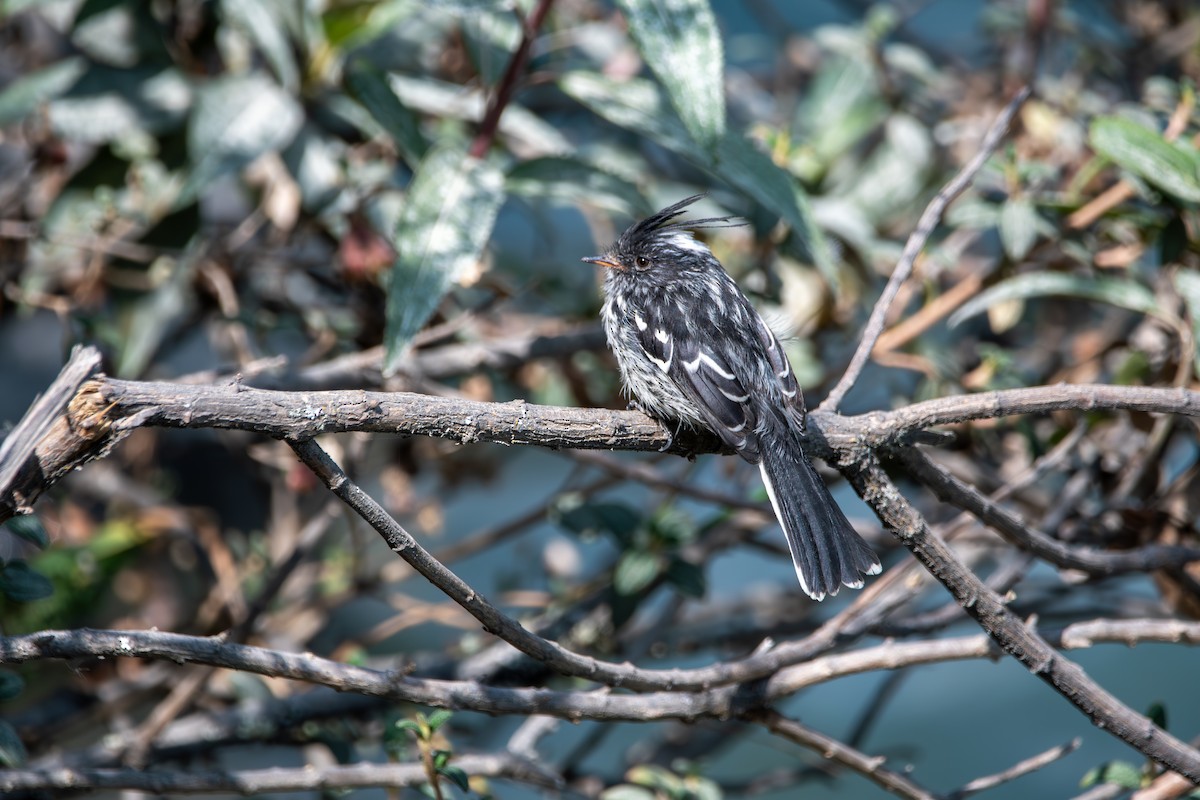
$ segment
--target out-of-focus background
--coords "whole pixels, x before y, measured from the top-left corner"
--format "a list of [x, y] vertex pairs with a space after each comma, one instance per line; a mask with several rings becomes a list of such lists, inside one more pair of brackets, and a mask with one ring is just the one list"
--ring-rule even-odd
[[[982, 133], [1031, 74], [1036, 88], [1006, 141], [950, 211], [902, 292], [873, 362], [842, 408], [849, 414], [947, 395], [1062, 382], [1194, 387], [1200, 316], [1199, 8], [1189, 0], [841, 2], [762, 0], [706, 3], [496, 0], [6, 0], [0, 45], [0, 424], [14, 424], [77, 342], [99, 346], [109, 374], [130, 379], [244, 383], [278, 389], [372, 388], [573, 406], [625, 405], [598, 326], [599, 276], [579, 258], [600, 252], [630, 221], [690, 194], [707, 192], [694, 215], [740, 215], [748, 226], [705, 233], [715, 253], [779, 330], [812, 404], [837, 380], [925, 202], [978, 148]], [[20, 530], [0, 531], [0, 624], [7, 635], [62, 628], [151, 628], [203, 635], [237, 627], [246, 643], [380, 666], [410, 664], [417, 674], [567, 689], [571, 684], [515, 661], [495, 668], [491, 637], [342, 510], [281, 443], [239, 432], [144, 429], [46, 495]], [[379, 436], [345, 436], [328, 443], [341, 463], [436, 555], [503, 608], [582, 652], [650, 667], [699, 666], [808, 634], [855, 597], [848, 592], [817, 607], [801, 596], [772, 517], [754, 469], [735, 459], [557, 452]], [[401, 722], [425, 711], [234, 672], [124, 660], [7, 668], [1, 685], [0, 758], [10, 765], [120, 766], [131, 751], [166, 770], [414, 760], [420, 749]], [[868, 673], [816, 686], [780, 703], [780, 710], [944, 792], [1080, 736], [1079, 749], [987, 797], [1068, 797], [1105, 774], [1128, 789], [1143, 778], [1144, 760], [1004, 657]], [[1014, 497], [1011, 505], [1064, 541], [1112, 549], [1195, 540], [1198, 453], [1195, 424], [1141, 416], [1065, 414], [961, 426], [937, 459], [986, 492], [1003, 486], [1083, 425], [1067, 459]], [[758, 727], [703, 718], [692, 724], [565, 723], [538, 744], [537, 757], [566, 780], [563, 796], [656, 797], [878, 797], [878, 786]], [[1013, 570], [1013, 607], [1048, 630], [1079, 620], [1196, 617], [1196, 578], [1182, 573], [1097, 578], [1031, 562], [979, 526], [965, 529], [955, 545], [981, 575]], [[1180, 644], [1104, 645], [1070, 655], [1107, 688], [1186, 739], [1200, 733], [1196, 652]], [[925, 630], [912, 622], [949, 599], [931, 583], [892, 617], [848, 646], [979, 633], [962, 615]], [[501, 750], [523, 719], [458, 712], [439, 729], [441, 747], [457, 754]], [[834, 494], [891, 568], [907, 557], [842, 481]], [[470, 796], [527, 797], [546, 791], [516, 781], [474, 782]], [[152, 731], [151, 715], [182, 679], [196, 680], [190, 695]], [[956, 511], [909, 487], [933, 524], [952, 520]], [[535, 29], [519, 74], [506, 75], [526, 25]], [[248, 721], [212, 736], [206, 724], [241, 711]], [[647, 463], [660, 480], [626, 480]]]

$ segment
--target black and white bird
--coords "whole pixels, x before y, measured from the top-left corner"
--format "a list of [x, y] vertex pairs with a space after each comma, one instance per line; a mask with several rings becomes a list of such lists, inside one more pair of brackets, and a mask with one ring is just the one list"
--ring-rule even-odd
[[880, 561], [850, 525], [800, 445], [806, 414], [802, 393], [779, 341], [706, 245], [692, 237], [693, 229], [731, 225], [729, 216], [681, 222], [672, 221], [703, 194], [680, 201], [629, 227], [603, 255], [582, 259], [607, 268], [602, 316], [609, 346], [616, 357], [627, 394], [647, 413], [661, 420], [708, 427], [748, 462], [758, 465], [773, 508], [785, 534], [802, 591], [819, 601], [843, 587], [861, 588], [864, 576], [880, 572]]

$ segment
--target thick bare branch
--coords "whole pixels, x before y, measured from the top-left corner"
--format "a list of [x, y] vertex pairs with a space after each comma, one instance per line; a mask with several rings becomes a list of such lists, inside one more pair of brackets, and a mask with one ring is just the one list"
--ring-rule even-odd
[[[157, 794], [229, 793], [253, 794], [310, 790], [346, 790], [355, 788], [419, 786], [428, 780], [422, 764], [361, 764], [318, 767], [276, 768], [230, 771], [179, 771], [124, 769], [80, 769], [64, 768], [0, 770], [0, 791], [136, 791]], [[504, 778], [548, 788], [560, 787], [562, 780], [543, 767], [514, 754], [459, 755], [450, 762], [470, 775]]]

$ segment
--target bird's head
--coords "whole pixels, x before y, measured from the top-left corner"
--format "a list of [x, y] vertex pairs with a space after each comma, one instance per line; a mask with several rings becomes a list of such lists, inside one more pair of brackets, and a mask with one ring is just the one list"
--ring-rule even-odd
[[673, 273], [690, 271], [701, 272], [716, 266], [716, 260], [707, 246], [691, 236], [694, 229], [710, 227], [734, 227], [741, 223], [731, 222], [732, 217], [718, 217], [687, 221], [673, 222], [687, 207], [705, 195], [695, 195], [684, 199], [630, 226], [603, 255], [581, 259], [587, 262], [633, 275], [663, 272]]

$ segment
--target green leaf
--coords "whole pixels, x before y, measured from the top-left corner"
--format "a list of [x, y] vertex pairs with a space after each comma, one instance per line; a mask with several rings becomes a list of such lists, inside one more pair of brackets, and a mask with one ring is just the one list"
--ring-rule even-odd
[[136, 378], [143, 375], [164, 340], [178, 330], [180, 324], [185, 321], [196, 300], [191, 284], [205, 249], [194, 242], [180, 258], [162, 256], [154, 262], [151, 271], [167, 275], [153, 290], [137, 300], [128, 311], [125, 334], [122, 338], [122, 347], [117, 359], [116, 373], [123, 378]]
[[651, 210], [638, 189], [632, 183], [592, 165], [572, 158], [552, 156], [520, 162], [508, 172], [506, 187], [511, 194], [603, 208], [618, 214], [630, 216]]
[[405, 719], [395, 721], [394, 726], [395, 730], [411, 733], [419, 736], [422, 731], [422, 727], [417, 721], [406, 719]]
[[0, 592], [15, 602], [30, 602], [51, 596], [54, 591], [53, 584], [44, 576], [30, 567], [24, 560], [14, 559], [0, 567]]
[[430, 714], [427, 718], [426, 723], [431, 731], [436, 731], [453, 716], [453, 711], [446, 709], [438, 709]]
[[648, 789], [642, 787], [626, 784], [622, 784], [616, 786], [610, 787], [601, 792], [600, 796], [600, 800], [656, 800], [656, 796], [654, 792]]
[[714, 15], [707, 0], [616, 0], [627, 20], [630, 31], [644, 60], [666, 89], [671, 103], [693, 140], [712, 154], [725, 134], [726, 122], [723, 76], [723, 50]]
[[450, 780], [464, 792], [470, 792], [470, 787], [469, 778], [466, 772], [462, 768], [455, 766], [444, 766], [437, 770], [438, 774]]
[[391, 374], [399, 363], [412, 336], [425, 324], [446, 294], [481, 258], [504, 198], [503, 175], [495, 166], [449, 148], [432, 150], [421, 163], [410, 187], [397, 228], [394, 244], [397, 256], [392, 268], [387, 300], [385, 374]]
[[67, 139], [95, 143], [127, 139], [132, 136], [153, 136], [177, 130], [182, 124], [191, 105], [193, 93], [188, 81], [179, 70], [171, 67], [139, 67], [128, 69], [93, 64], [67, 92], [50, 103], [46, 114], [55, 133]]
[[645, 764], [631, 767], [626, 774], [626, 779], [633, 783], [664, 792], [670, 796], [678, 796], [683, 788], [682, 780], [678, 776], [661, 766], [650, 764]]
[[1143, 285], [1126, 279], [1041, 272], [1023, 274], [998, 283], [970, 300], [949, 317], [948, 324], [953, 327], [1001, 302], [1056, 295], [1074, 297], [1102, 302], [1134, 311], [1154, 315], [1160, 314], [1154, 294]]
[[1099, 154], [1108, 158], [1123, 168], [1166, 192], [1186, 201], [1200, 202], [1200, 157], [1196, 152], [1179, 143], [1167, 141], [1162, 135], [1126, 118], [1109, 116], [1096, 118], [1091, 125], [1089, 136], [1091, 146]]
[[20, 694], [25, 687], [25, 683], [22, 677], [18, 674], [9, 670], [0, 670], [0, 701], [8, 700]]
[[[461, 29], [466, 50], [486, 84], [493, 85], [500, 81], [521, 39], [522, 32], [519, 20], [507, 4], [493, 3], [491, 8], [479, 7], [461, 15]], [[486, 4], [469, 4], [479, 6]]]
[[685, 778], [685, 786], [694, 800], [722, 800], [723, 796], [723, 792], [719, 785], [710, 779], [701, 776], [695, 775]]
[[386, 75], [364, 60], [356, 59], [345, 72], [344, 80], [347, 90], [357, 101], [361, 103], [392, 139], [401, 157], [410, 165], [416, 166], [427, 152], [429, 144], [420, 130], [416, 115], [402, 103], [390, 86]]
[[684, 595], [698, 599], [703, 597], [706, 591], [706, 579], [702, 568], [695, 564], [678, 558], [673, 558], [669, 564], [665, 576], [666, 580]]
[[304, 120], [304, 112], [297, 99], [262, 73], [217, 79], [200, 90], [191, 115], [188, 132], [188, 150], [194, 166], [176, 202], [176, 208], [191, 203], [211, 181], [223, 174], [241, 169], [264, 153], [283, 150], [298, 132]]
[[837, 269], [829, 244], [813, 219], [806, 194], [795, 180], [741, 135], [728, 131], [718, 144], [715, 158], [691, 139], [654, 84], [641, 80], [617, 81], [588, 72], [577, 71], [565, 74], [559, 83], [563, 91], [609, 122], [650, 138], [691, 161], [698, 167], [735, 187], [784, 220], [792, 229], [802, 246], [800, 256], [814, 263], [831, 283], [837, 283]]
[[1200, 372], [1200, 274], [1188, 269], [1178, 269], [1174, 275], [1174, 283], [1176, 290], [1184, 300], [1188, 315], [1191, 321], [1194, 342], [1196, 342], [1196, 369]]
[[641, 550], [629, 550], [620, 557], [615, 568], [613, 578], [613, 589], [619, 595], [629, 596], [636, 594], [649, 586], [662, 571], [663, 565], [662, 559], [656, 554]]
[[12, 81], [0, 94], [0, 126], [5, 126], [24, 118], [43, 104], [67, 91], [87, 70], [88, 64], [82, 57], [72, 56]]
[[0, 767], [7, 768], [16, 768], [24, 766], [27, 761], [27, 752], [19, 736], [11, 724], [4, 720], [0, 720]]
[[321, 25], [329, 47], [334, 50], [347, 53], [362, 47], [393, 31], [407, 18], [427, 6], [417, 0], [375, 0], [371, 2], [362, 2], [327, 4], [331, 6], [321, 15]]
[[3, 526], [12, 534], [42, 549], [49, 547], [49, 538], [42, 524], [35, 514], [12, 517]]
[[640, 515], [627, 505], [616, 503], [584, 503], [559, 516], [559, 522], [564, 528], [578, 534], [604, 532], [612, 535], [623, 547], [627, 547], [633, 542], [635, 533], [641, 524], [642, 519]]
[[1033, 204], [1027, 197], [1009, 197], [1001, 209], [998, 222], [1000, 239], [1004, 250], [1010, 261], [1021, 262], [1032, 248], [1037, 238], [1038, 215]]
[[1145, 714], [1155, 725], [1164, 730], [1168, 728], [1166, 707], [1161, 702], [1157, 702], [1150, 705]]
[[1134, 790], [1141, 788], [1143, 775], [1138, 767], [1128, 762], [1120, 761], [1112, 761], [1101, 765], [1088, 771], [1079, 785], [1084, 788], [1101, 784], [1115, 784], [1123, 789]]
[[300, 75], [287, 29], [287, 22], [282, 4], [268, 0], [221, 0], [221, 12], [228, 21], [247, 35], [256, 45], [282, 85], [294, 94], [300, 86]]

